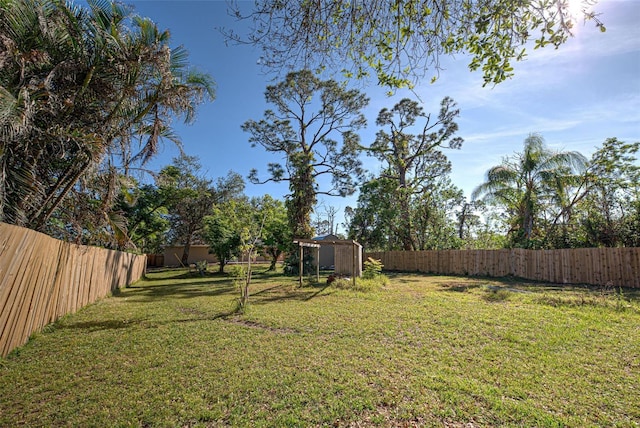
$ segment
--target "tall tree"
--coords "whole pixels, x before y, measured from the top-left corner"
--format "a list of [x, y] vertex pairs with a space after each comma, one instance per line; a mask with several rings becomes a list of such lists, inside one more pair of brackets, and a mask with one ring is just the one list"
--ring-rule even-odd
[[314, 211], [315, 215], [312, 226], [313, 226], [316, 235], [334, 235], [337, 233], [336, 216], [339, 211], [337, 207], [328, 205], [323, 202], [315, 207]]
[[122, 250], [133, 246], [127, 229], [127, 220], [118, 200], [121, 195], [124, 179], [113, 167], [101, 173], [85, 174], [69, 192], [58, 208], [52, 213], [45, 230], [53, 237], [75, 243]]
[[640, 165], [636, 156], [640, 149], [640, 142], [627, 143], [616, 138], [608, 138], [603, 144], [593, 155], [589, 163], [588, 174], [590, 184], [586, 197], [579, 202], [579, 224], [585, 241], [582, 245], [591, 246], [640, 246]]
[[171, 241], [178, 243], [184, 247], [180, 262], [187, 264], [190, 248], [193, 243], [201, 241], [200, 234], [204, 226], [204, 218], [212, 213], [213, 206], [231, 199], [242, 193], [244, 189], [244, 183], [241, 176], [231, 171], [226, 177], [218, 179], [215, 186], [212, 180], [205, 178], [201, 170], [201, 166], [196, 157], [183, 155], [179, 158], [174, 159], [174, 164], [164, 168], [161, 172], [165, 192], [172, 194], [170, 198], [171, 203], [168, 207], [169, 219], [171, 224], [170, 237]]
[[247, 211], [249, 207], [248, 201], [244, 199], [232, 199], [214, 207], [209, 215], [204, 218], [204, 223], [203, 240], [210, 248], [210, 252], [216, 255], [219, 266], [219, 273], [223, 273], [226, 265], [234, 256], [238, 256], [240, 251], [241, 242], [238, 225], [234, 224], [233, 218], [238, 210], [243, 211]]
[[[413, 237], [413, 228], [411, 210], [412, 199], [417, 195], [426, 193], [427, 189], [436, 179], [449, 173], [451, 167], [446, 157], [437, 147], [461, 148], [463, 142], [462, 138], [454, 136], [459, 127], [455, 121], [459, 113], [454, 101], [448, 97], [442, 100], [439, 115], [435, 118], [424, 113], [423, 108], [415, 101], [408, 99], [401, 100], [390, 110], [385, 108], [381, 110], [376, 121], [377, 126], [388, 128], [378, 131], [375, 142], [367, 149], [370, 154], [382, 161], [385, 167], [382, 177], [389, 179], [397, 186], [394, 193], [398, 208], [398, 214], [396, 220], [399, 224], [399, 237], [402, 242], [404, 250], [415, 250], [418, 246]], [[410, 134], [411, 129], [418, 129], [418, 134]], [[422, 122], [419, 126], [418, 121]]]
[[263, 198], [259, 199], [258, 204], [265, 215], [261, 246], [260, 251], [267, 256], [271, 258], [269, 270], [275, 270], [277, 262], [281, 255], [287, 251], [290, 247], [291, 241], [291, 231], [287, 219], [287, 213], [285, 205], [282, 201], [274, 199], [266, 194]]
[[[273, 199], [269, 194], [262, 197], [248, 198], [244, 196], [237, 196], [215, 206], [211, 215], [205, 217], [205, 229], [203, 235], [204, 240], [210, 247], [212, 252], [216, 255], [219, 262], [219, 272], [223, 272], [228, 261], [237, 256], [244, 256], [241, 252], [243, 246], [251, 244], [253, 249], [271, 257], [271, 262], [269, 270], [274, 270], [278, 259], [282, 253], [288, 248], [291, 241], [286, 218], [286, 211], [284, 205], [281, 201]], [[253, 238], [249, 239], [246, 234], [242, 236], [243, 230], [247, 230]], [[245, 228], [250, 225], [249, 229]]]
[[[408, 201], [408, 211], [409, 220], [401, 219], [398, 197], [397, 183], [383, 175], [367, 182], [361, 187], [357, 206], [353, 208], [349, 207], [345, 210], [348, 218], [348, 235], [370, 249], [383, 250], [396, 250], [405, 249], [406, 240], [410, 239], [413, 250], [441, 249], [458, 248], [462, 243], [457, 237], [453, 218], [456, 210], [463, 202], [462, 191], [450, 183], [448, 173], [430, 180], [429, 185], [425, 185], [420, 192], [413, 194]], [[405, 229], [408, 224], [412, 225], [409, 231]]]
[[222, 272], [225, 262], [232, 255], [240, 256], [242, 264], [237, 266], [235, 270], [237, 284], [240, 289], [240, 297], [237, 310], [244, 311], [248, 303], [250, 285], [252, 277], [252, 267], [259, 250], [270, 234], [267, 230], [267, 224], [271, 222], [278, 222], [282, 217], [283, 205], [268, 195], [257, 198], [236, 197], [218, 205], [214, 211], [214, 215], [207, 218], [207, 231], [205, 235], [213, 249], [220, 258], [220, 272]]
[[458, 238], [461, 240], [469, 241], [472, 237], [472, 230], [477, 228], [480, 224], [481, 220], [479, 216], [476, 212], [484, 208], [484, 203], [478, 200], [469, 202], [465, 200], [462, 202], [460, 210], [457, 214], [458, 224], [457, 222]]
[[[313, 234], [310, 216], [319, 194], [345, 196], [355, 192], [355, 180], [362, 172], [358, 152], [359, 136], [354, 132], [366, 124], [361, 110], [368, 104], [368, 98], [356, 90], [348, 90], [334, 80], [322, 81], [308, 70], [289, 73], [283, 82], [267, 87], [265, 94], [266, 101], [275, 105], [275, 110], [266, 110], [264, 119], [259, 121], [249, 120], [243, 124], [242, 129], [251, 134], [250, 141], [253, 146], [259, 145], [269, 152], [280, 153], [286, 157], [286, 164], [271, 163], [268, 167], [270, 177], [261, 181], [256, 170], [251, 171], [250, 180], [255, 183], [288, 181], [291, 193], [287, 199], [289, 222], [294, 238], [311, 238]], [[317, 179], [322, 176], [331, 176], [331, 188], [320, 190]]]
[[377, 177], [368, 181], [361, 186], [356, 207], [346, 207], [345, 212], [348, 225], [348, 237], [357, 241], [367, 248], [373, 250], [398, 250], [402, 248], [402, 243], [397, 232], [397, 205], [392, 197], [397, 188], [396, 184], [391, 180], [381, 177]]
[[426, 250], [457, 249], [462, 245], [462, 241], [458, 238], [455, 222], [455, 214], [457, 210], [464, 202], [463, 191], [452, 184], [448, 174], [434, 180], [428, 190], [423, 192], [413, 201], [412, 218], [413, 230], [412, 237], [415, 243], [414, 250]]
[[471, 57], [469, 67], [473, 70], [482, 69], [485, 83], [498, 83], [513, 75], [511, 61], [525, 58], [525, 46], [533, 40], [537, 49], [549, 45], [557, 48], [567, 40], [579, 18], [592, 19], [602, 32], [605, 28], [595, 12], [586, 11], [591, 2], [585, 0], [579, 17], [571, 14], [570, 1], [542, 0], [515, 1], [511, 0], [394, 0], [387, 1], [353, 0], [284, 1], [276, 0], [256, 0], [251, 10], [245, 13], [236, 0], [233, 10], [236, 18], [251, 21], [250, 34], [244, 35], [226, 31], [230, 39], [251, 43], [262, 49], [261, 63], [276, 72], [304, 67], [341, 73], [359, 78], [375, 74], [379, 84], [393, 88], [411, 87], [431, 69], [434, 79], [440, 69], [440, 56], [463, 52]]
[[[149, 20], [132, 15], [130, 9], [115, 2], [90, 0], [87, 9], [57, 0], [3, 0], [0, 14], [0, 220], [44, 231], [55, 225], [48, 221], [69, 195], [86, 189], [96, 195], [103, 192], [108, 198], [85, 208], [102, 209], [105, 216], [110, 212], [114, 191], [122, 185], [116, 178], [127, 174], [131, 167], [143, 163], [155, 154], [160, 138], [177, 140], [170, 127], [172, 117], [183, 117], [188, 123], [193, 119], [196, 106], [206, 98], [213, 98], [213, 81], [209, 76], [195, 72], [188, 67], [186, 51], [182, 48], [170, 49], [169, 31], [161, 31]], [[73, 210], [68, 210], [60, 219], [73, 215]], [[106, 179], [93, 180], [92, 176], [104, 175]], [[113, 186], [104, 193], [101, 185]], [[78, 195], [78, 202], [88, 198]], [[99, 188], [89, 189], [94, 182]]]
[[531, 134], [524, 140], [524, 151], [504, 160], [501, 165], [492, 167], [486, 174], [486, 181], [473, 190], [472, 199], [482, 198], [485, 202], [497, 205], [505, 209], [510, 218], [511, 228], [509, 234], [512, 245], [522, 247], [537, 247], [541, 238], [538, 227], [541, 212], [550, 205], [554, 206], [559, 213], [566, 208], [559, 205], [555, 201], [566, 200], [566, 196], [560, 194], [569, 184], [574, 182], [576, 176], [584, 173], [586, 166], [586, 158], [577, 151], [553, 151], [547, 147], [542, 136], [538, 134]]
[[152, 184], [140, 184], [132, 179], [133, 184], [121, 192], [116, 203], [115, 209], [121, 211], [127, 222], [127, 232], [132, 244], [142, 253], [159, 253], [165, 242], [165, 236], [170, 226], [167, 217], [168, 213], [167, 208], [171, 203], [170, 198], [173, 194], [166, 192], [165, 188], [157, 186], [160, 183]]

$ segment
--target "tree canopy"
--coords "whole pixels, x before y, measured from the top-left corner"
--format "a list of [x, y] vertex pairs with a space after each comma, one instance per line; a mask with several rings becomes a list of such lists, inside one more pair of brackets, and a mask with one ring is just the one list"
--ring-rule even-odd
[[[308, 69], [288, 74], [285, 80], [275, 85], [268, 86], [265, 95], [266, 101], [276, 106], [276, 110], [267, 110], [260, 121], [250, 120], [243, 124], [242, 129], [251, 134], [250, 141], [253, 146], [259, 145], [269, 152], [280, 153], [286, 157], [285, 165], [274, 163], [268, 164], [269, 176], [266, 180], [259, 180], [257, 170], [252, 170], [249, 179], [255, 183], [271, 181], [288, 181], [291, 193], [287, 200], [290, 225], [294, 237], [310, 239], [313, 235], [310, 216], [319, 194], [346, 196], [354, 193], [358, 176], [362, 175], [361, 162], [358, 158], [359, 150], [359, 137], [355, 131], [365, 125], [366, 121], [361, 111], [368, 103], [368, 97], [356, 90], [348, 90], [334, 80], [323, 81], [319, 79]], [[331, 180], [330, 188], [320, 188], [317, 181], [319, 176], [328, 176]]]
[[574, 217], [577, 223], [571, 234], [577, 237], [581, 246], [640, 246], [640, 166], [637, 155], [640, 151], [640, 142], [628, 143], [615, 138], [608, 138], [592, 156], [587, 173], [586, 190], [577, 202]]
[[[390, 198], [390, 202], [395, 208], [395, 215], [388, 219], [390, 227], [402, 244], [402, 248], [406, 250], [424, 249], [424, 239], [420, 239], [415, 230], [420, 223], [422, 230], [429, 221], [429, 215], [435, 213], [435, 205], [431, 204], [431, 209], [425, 210], [437, 193], [443, 191], [442, 177], [447, 177], [451, 170], [451, 164], [439, 148], [443, 147], [460, 148], [463, 142], [462, 138], [455, 136], [459, 126], [455, 121], [459, 114], [456, 104], [451, 98], [445, 97], [442, 101], [439, 113], [436, 118], [424, 113], [423, 109], [415, 100], [403, 99], [390, 109], [385, 108], [380, 111], [376, 123], [382, 129], [377, 132], [375, 141], [366, 149], [368, 153], [383, 162], [384, 169], [379, 178], [389, 181], [389, 185], [382, 185], [392, 191], [383, 198]], [[420, 215], [416, 215], [415, 210], [422, 211]], [[359, 202], [365, 203], [366, 198]]]
[[326, 69], [343, 73], [347, 77], [361, 78], [374, 74], [380, 85], [392, 88], [411, 87], [429, 72], [434, 79], [439, 74], [441, 56], [456, 53], [470, 54], [470, 70], [482, 70], [485, 83], [499, 83], [513, 75], [512, 61], [526, 58], [525, 46], [533, 40], [535, 49], [549, 45], [557, 48], [567, 40], [579, 19], [594, 21], [601, 31], [605, 30], [603, 23], [598, 20], [597, 13], [586, 10], [592, 1], [583, 0], [580, 16], [573, 16], [569, 0], [484, 0], [328, 0], [308, 1], [255, 0], [251, 10], [245, 12], [238, 1], [233, 2], [233, 14], [239, 19], [250, 21], [250, 34], [244, 35], [228, 30], [224, 32], [230, 39], [253, 44], [262, 49], [261, 63], [270, 69], [278, 71], [305, 68], [321, 71]]
[[161, 184], [163, 191], [170, 194], [168, 206], [168, 217], [171, 224], [169, 241], [184, 246], [181, 262], [187, 264], [191, 244], [201, 240], [201, 233], [205, 225], [204, 221], [205, 217], [211, 214], [215, 204], [220, 204], [241, 195], [244, 189], [244, 181], [240, 175], [231, 171], [224, 177], [219, 178], [215, 184], [203, 175], [200, 164], [197, 158], [187, 155], [175, 159], [173, 164], [163, 168], [160, 174], [162, 178]]
[[510, 236], [512, 245], [523, 247], [538, 247], [541, 234], [539, 225], [542, 213], [552, 210], [565, 211], [568, 191], [577, 181], [578, 176], [586, 170], [587, 159], [579, 152], [571, 151], [555, 151], [548, 148], [542, 136], [538, 134], [531, 134], [524, 140], [524, 151], [504, 160], [501, 164], [493, 167], [486, 173], [486, 181], [475, 188], [471, 195], [474, 199], [481, 198], [487, 202], [496, 204], [505, 209], [510, 219]]
[[[132, 15], [131, 9], [111, 1], [88, 0], [88, 9], [58, 0], [4, 0], [0, 8], [0, 220], [44, 231], [54, 226], [64, 231], [68, 223], [76, 221], [74, 209], [99, 211], [103, 216], [109, 216], [121, 183], [120, 178], [129, 174], [131, 168], [140, 166], [156, 153], [160, 139], [164, 138], [180, 143], [170, 126], [174, 116], [191, 122], [198, 104], [214, 96], [213, 81], [210, 76], [196, 72], [187, 65], [187, 52], [182, 48], [170, 49], [170, 32], [161, 30], [150, 20]], [[49, 221], [56, 211], [63, 208], [67, 211], [57, 216], [57, 223]], [[75, 192], [76, 196], [72, 204], [62, 205]]]

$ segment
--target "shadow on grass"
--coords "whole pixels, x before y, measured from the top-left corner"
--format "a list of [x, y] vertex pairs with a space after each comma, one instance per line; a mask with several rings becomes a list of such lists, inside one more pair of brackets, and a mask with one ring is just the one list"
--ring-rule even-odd
[[[317, 291], [311, 293], [306, 297], [302, 300], [307, 301], [308, 301], [319, 295], [321, 293], [325, 291], [325, 290], [330, 286], [326, 284], [324, 285], [320, 285], [315, 287], [313, 287], [317, 289]], [[327, 295], [331, 294], [333, 293], [327, 293]]]
[[251, 293], [249, 297], [260, 296], [264, 294], [271, 293], [279, 291], [286, 292], [291, 287], [284, 284], [280, 284], [272, 287], [266, 288], [252, 294]]
[[196, 281], [182, 282], [178, 284], [156, 285], [135, 284], [127, 288], [126, 292], [114, 293], [114, 297], [121, 298], [133, 298], [131, 302], [150, 301], [148, 302], [163, 298], [168, 298], [185, 299], [203, 297], [213, 297], [228, 294], [233, 294], [235, 289], [230, 279], [225, 281], [210, 282]]
[[[325, 291], [330, 286], [325, 284], [321, 285], [298, 288], [298, 287], [292, 289], [291, 285], [284, 284], [264, 289], [250, 295], [250, 302], [257, 305], [283, 301], [309, 301]], [[325, 295], [331, 294], [330, 292]]]
[[[135, 304], [158, 303], [164, 301], [172, 301], [179, 302], [185, 299], [228, 296], [231, 303], [238, 298], [238, 291], [233, 282], [233, 278], [226, 275], [213, 275], [202, 278], [184, 271], [174, 270], [159, 273], [157, 277], [148, 278], [132, 285], [123, 290], [114, 290], [113, 297], [127, 304]], [[216, 313], [177, 303], [171, 305], [175, 312], [171, 310], [167, 319], [157, 319], [154, 314], [128, 319], [105, 319], [99, 320], [55, 323], [48, 326], [47, 331], [70, 330], [87, 333], [124, 330], [132, 328], [151, 329], [172, 324], [213, 321], [218, 320], [233, 320], [242, 314], [236, 308]], [[262, 305], [293, 300], [300, 301], [308, 301], [326, 291], [327, 284], [297, 288], [291, 283], [273, 284], [278, 277], [282, 277], [281, 273], [265, 271], [254, 273], [257, 284], [251, 284], [256, 291], [250, 295], [250, 305]], [[268, 282], [260, 284], [261, 280]]]
[[382, 272], [391, 280], [403, 284], [409, 284], [419, 282], [423, 279], [426, 274], [419, 272], [411, 272], [389, 271]]
[[232, 317], [237, 316], [238, 312], [234, 310], [226, 311], [212, 315], [189, 308], [183, 308], [181, 312], [185, 314], [195, 315], [189, 318], [184, 318], [161, 320], [151, 320], [144, 318], [140, 318], [128, 320], [108, 320], [80, 322], [50, 325], [46, 332], [51, 332], [57, 330], [80, 330], [86, 333], [100, 331], [128, 329], [133, 327], [144, 328], [156, 328], [167, 325], [174, 324], [200, 322], [205, 321], [226, 320]]
[[467, 292], [473, 289], [481, 287], [481, 285], [479, 284], [452, 283], [451, 283], [444, 284], [438, 284], [441, 290], [449, 292]]
[[194, 276], [194, 273], [184, 269], [162, 268], [164, 269], [152, 270], [148, 270], [144, 278], [145, 281], [151, 282], [171, 280], [178, 280]]
[[[196, 271], [190, 270], [183, 268], [155, 268], [152, 270], [148, 270], [147, 275], [143, 278], [147, 282], [153, 282], [191, 279], [209, 279], [213, 280], [224, 279], [228, 279], [232, 278], [230, 273], [226, 272], [220, 272], [217, 267], [215, 270], [207, 270], [203, 275]], [[255, 277], [262, 279], [269, 279], [283, 276], [282, 272], [277, 270], [269, 270], [265, 267], [253, 268], [252, 275]], [[226, 267], [234, 266], [232, 264], [227, 264]]]
[[[451, 275], [447, 278], [454, 279], [458, 277], [459, 281], [434, 281], [441, 291], [448, 292], [466, 292], [478, 288], [486, 288], [493, 291], [501, 289], [513, 292], [520, 293], [542, 294], [549, 293], [583, 293], [591, 295], [608, 296], [622, 296], [630, 301], [635, 301], [640, 302], [640, 289], [620, 287], [602, 286], [579, 284], [560, 284], [556, 283], [540, 282], [514, 277], [495, 277], [473, 276], [453, 276]], [[431, 276], [434, 278], [441, 275], [435, 275], [423, 274], [426, 276]]]
[[[234, 283], [234, 278], [226, 274], [208, 274], [201, 278], [198, 274], [188, 273], [183, 269], [165, 270], [144, 280], [127, 287], [126, 291], [114, 292], [114, 298], [127, 298], [131, 302], [153, 302], [159, 299], [187, 299], [203, 297], [214, 297], [226, 295], [236, 296], [238, 292]], [[274, 302], [291, 300], [308, 301], [324, 292], [329, 285], [323, 284], [309, 285], [300, 288], [295, 286], [293, 281], [287, 281], [280, 271], [269, 271], [266, 267], [253, 272], [253, 281], [250, 289], [258, 290], [250, 294], [251, 304], [264, 304]], [[274, 285], [268, 283], [282, 278], [282, 283]], [[163, 280], [165, 284], [158, 282]]]
[[257, 269], [252, 271], [252, 275], [258, 277], [262, 279], [267, 279], [279, 277], [283, 276], [283, 272], [276, 270], [268, 270], [268, 268], [266, 269]]
[[114, 330], [126, 329], [140, 324], [146, 321], [145, 319], [135, 319], [131, 320], [106, 320], [98, 321], [76, 322], [74, 323], [54, 325], [51, 329], [56, 330], [85, 330], [89, 332], [95, 331]]

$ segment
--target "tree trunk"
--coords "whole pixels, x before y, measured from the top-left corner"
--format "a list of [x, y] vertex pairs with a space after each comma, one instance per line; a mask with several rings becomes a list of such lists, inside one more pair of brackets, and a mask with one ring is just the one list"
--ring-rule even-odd
[[458, 228], [458, 236], [460, 240], [464, 239], [464, 229], [468, 213], [470, 209], [470, 204], [464, 202], [460, 216]]
[[300, 160], [301, 164], [297, 168], [294, 175], [291, 180], [290, 185], [292, 192], [292, 196], [287, 205], [289, 221], [291, 229], [295, 238], [300, 238], [309, 239], [313, 237], [313, 229], [311, 226], [311, 213], [316, 202], [316, 195], [314, 187], [315, 181], [313, 174], [313, 168], [307, 155], [301, 155], [304, 159]]
[[269, 252], [269, 253], [271, 257], [271, 262], [268, 271], [274, 271], [276, 268], [277, 263], [278, 259], [282, 252], [275, 250], [277, 251]]
[[181, 261], [184, 266], [188, 266], [188, 261], [191, 243], [191, 239], [188, 239], [184, 244], [183, 252], [182, 256]]
[[399, 194], [400, 202], [399, 200], [400, 214], [400, 238], [403, 245], [403, 249], [406, 251], [413, 251], [415, 248], [415, 244], [412, 237], [413, 227], [411, 220], [411, 214], [409, 196], [407, 189], [404, 187], [399, 188]]

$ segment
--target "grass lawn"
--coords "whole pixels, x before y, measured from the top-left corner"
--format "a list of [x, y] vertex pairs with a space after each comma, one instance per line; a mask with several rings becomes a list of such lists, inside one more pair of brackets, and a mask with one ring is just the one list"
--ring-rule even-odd
[[231, 314], [238, 294], [229, 278], [213, 274], [203, 277], [181, 270], [157, 271], [131, 287], [58, 321], [0, 362], [0, 426], [139, 426], [143, 427], [292, 426], [434, 426], [457, 427], [502, 426], [603, 426], [640, 427], [640, 296], [637, 291], [557, 287], [516, 281], [393, 273], [385, 288], [364, 292], [322, 285], [297, 288], [297, 279], [259, 272], [254, 277], [249, 311], [243, 315]]

